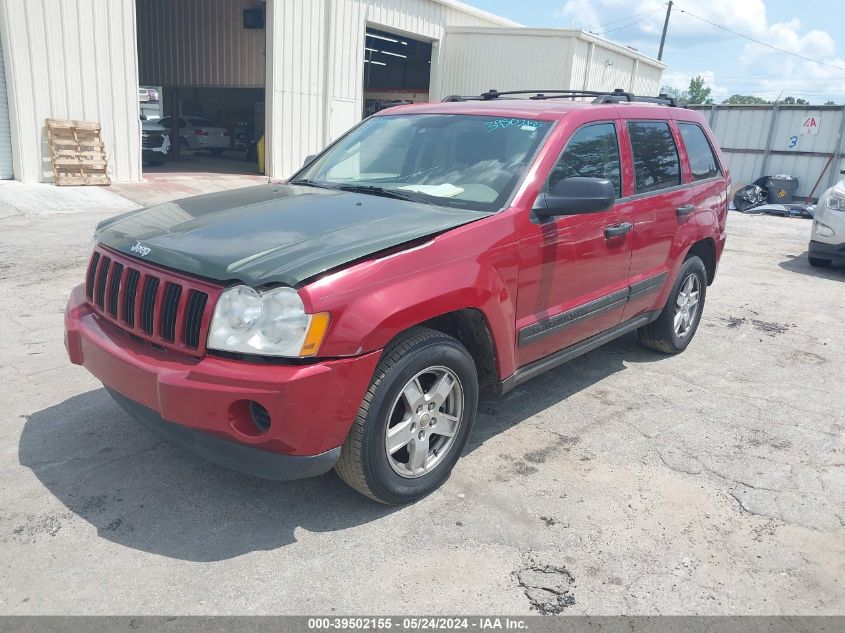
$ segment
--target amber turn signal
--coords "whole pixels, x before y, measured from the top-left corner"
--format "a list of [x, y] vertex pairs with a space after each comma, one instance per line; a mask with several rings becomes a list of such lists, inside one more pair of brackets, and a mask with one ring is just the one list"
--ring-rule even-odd
[[314, 356], [318, 351], [328, 330], [330, 320], [330, 316], [328, 312], [323, 312], [312, 315], [309, 327], [304, 342], [300, 351], [300, 356]]

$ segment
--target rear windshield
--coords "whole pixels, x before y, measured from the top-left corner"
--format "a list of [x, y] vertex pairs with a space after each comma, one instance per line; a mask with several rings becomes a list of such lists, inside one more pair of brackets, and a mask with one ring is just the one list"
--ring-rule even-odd
[[483, 211], [494, 211], [503, 208], [521, 180], [552, 125], [549, 121], [469, 115], [422, 114], [374, 117], [364, 122], [297, 175], [292, 182], [332, 188], [354, 187], [365, 194], [367, 187], [386, 190], [410, 199], [439, 205]]

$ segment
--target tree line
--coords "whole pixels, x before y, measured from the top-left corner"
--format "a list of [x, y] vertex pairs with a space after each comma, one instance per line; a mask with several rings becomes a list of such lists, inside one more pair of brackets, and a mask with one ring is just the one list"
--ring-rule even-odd
[[[681, 90], [668, 85], [661, 88], [661, 93], [672, 97], [678, 102], [686, 105], [709, 104], [715, 103], [711, 97], [712, 88], [706, 86], [703, 77], [699, 75], [691, 79], [689, 86], [686, 90]], [[751, 104], [771, 105], [775, 102], [753, 95], [735, 94], [722, 101], [722, 104], [744, 105]], [[796, 98], [792, 96], [788, 96], [776, 101], [783, 105], [810, 105], [810, 102], [802, 98]], [[836, 105], [834, 101], [828, 100], [823, 105]]]

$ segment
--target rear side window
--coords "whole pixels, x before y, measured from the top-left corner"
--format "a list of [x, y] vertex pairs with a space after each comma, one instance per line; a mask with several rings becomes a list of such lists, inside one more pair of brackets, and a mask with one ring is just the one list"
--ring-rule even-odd
[[703, 180], [715, 177], [720, 174], [719, 165], [712, 148], [702, 128], [696, 124], [686, 123], [679, 123], [679, 128], [689, 159], [692, 175], [694, 181]]
[[614, 185], [617, 197], [621, 197], [621, 177], [619, 147], [614, 123], [601, 123], [588, 125], [577, 130], [567, 144], [549, 178], [549, 189], [553, 188], [561, 180], [572, 177], [592, 177], [610, 180]]
[[658, 121], [628, 122], [632, 146], [636, 185], [636, 194], [652, 192], [682, 184], [678, 151], [668, 123]]

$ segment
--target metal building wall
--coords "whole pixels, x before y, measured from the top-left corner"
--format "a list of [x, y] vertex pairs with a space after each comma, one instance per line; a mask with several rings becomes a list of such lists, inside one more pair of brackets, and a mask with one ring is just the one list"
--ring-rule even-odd
[[[504, 90], [526, 88], [538, 89], [569, 88], [572, 68], [568, 61], [572, 54], [573, 40], [568, 37], [561, 37], [552, 31], [519, 29], [519, 34], [512, 29], [449, 27], [440, 47], [438, 73], [430, 92], [432, 100], [439, 100], [451, 94], [474, 95], [491, 89]], [[519, 85], [514, 85], [514, 77], [519, 77]], [[536, 63], [544, 59], [549, 63]]]
[[603, 39], [581, 31], [569, 31], [572, 42], [571, 76], [570, 89], [576, 89], [605, 91], [619, 88], [643, 95], [658, 95], [664, 64], [626, 47], [614, 44]]
[[500, 90], [513, 89], [517, 78], [520, 87], [553, 89], [606, 90], [621, 88], [645, 94], [657, 94], [664, 65], [634, 51], [578, 30], [507, 28], [471, 28], [449, 27], [440, 48], [440, 62], [436, 84], [432, 89], [432, 98], [441, 98], [450, 94], [475, 94], [493, 87]]
[[63, 0], [59, 2], [35, 2], [31, 0], [4, 0], [0, 5], [0, 35], [2, 39], [9, 104], [15, 177], [25, 182], [52, 181], [44, 123], [46, 118], [100, 121], [111, 177], [116, 181], [135, 181], [140, 179], [140, 128], [137, 91], [138, 83], [134, 0]]
[[287, 177], [300, 167], [305, 157], [320, 150], [360, 120], [363, 106], [363, 66], [364, 38], [367, 25], [435, 42], [432, 63], [432, 82], [438, 74], [437, 41], [442, 39], [447, 24], [483, 26], [514, 25], [511, 21], [492, 16], [449, 0], [268, 0], [267, 5], [267, 55], [266, 92], [268, 119], [265, 137], [268, 175], [275, 178]]
[[[710, 106], [689, 106], [705, 115], [720, 143], [735, 185], [748, 184], [765, 175], [788, 174], [799, 178], [798, 196], [808, 196], [816, 182], [821, 178], [815, 196], [838, 180], [840, 168], [845, 168], [845, 106], [828, 106], [714, 105]], [[818, 134], [802, 134], [802, 124], [812, 116], [819, 122]]]
[[138, 46], [138, 64], [141, 85], [193, 87], [263, 87], [265, 82], [265, 29], [243, 29], [243, 10], [260, 6], [253, 0], [137, 0]]

